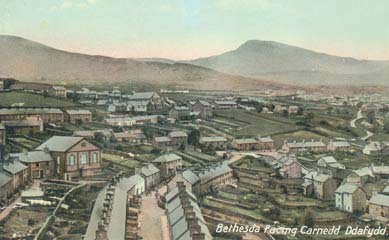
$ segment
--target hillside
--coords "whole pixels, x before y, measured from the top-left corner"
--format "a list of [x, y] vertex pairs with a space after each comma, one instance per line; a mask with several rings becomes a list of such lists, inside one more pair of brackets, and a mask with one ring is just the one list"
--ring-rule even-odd
[[389, 75], [385, 73], [389, 72], [389, 61], [375, 61], [359, 60], [351, 58], [338, 57], [280, 43], [267, 41], [251, 40], [245, 43], [235, 50], [227, 52], [223, 54], [215, 56], [186, 61], [188, 63], [213, 69], [222, 72], [250, 77], [258, 77], [281, 82], [294, 84], [333, 85], [389, 85]]
[[67, 52], [49, 47], [42, 44], [18, 37], [12, 36], [0, 36], [0, 76], [11, 77], [25, 81], [80, 83], [127, 82], [131, 81], [163, 86], [170, 85], [188, 88], [215, 90], [227, 90], [237, 88], [244, 88], [252, 84], [261, 83], [261, 81], [225, 74], [199, 66], [196, 66], [183, 63], [175, 63], [171, 64], [149, 61], [138, 61], [131, 59], [122, 59]]

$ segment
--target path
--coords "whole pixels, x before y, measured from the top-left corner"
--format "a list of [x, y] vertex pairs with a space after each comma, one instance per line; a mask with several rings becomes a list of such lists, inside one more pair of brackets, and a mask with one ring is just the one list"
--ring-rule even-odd
[[144, 240], [148, 240], [165, 239], [162, 237], [167, 235], [166, 230], [167, 225], [165, 222], [164, 216], [166, 218], [163, 208], [162, 210], [158, 205], [154, 190], [151, 194], [142, 197], [141, 211], [141, 215], [142, 221], [140, 229], [140, 234]]
[[356, 120], [357, 121], [360, 119], [364, 118], [364, 117], [361, 110], [360, 109], [357, 113], [357, 117], [354, 119], [350, 121], [350, 126], [354, 128], [357, 128], [356, 124]]
[[371, 132], [367, 130], [365, 130], [367, 135], [366, 136], [361, 138], [361, 139], [365, 141], [369, 139], [370, 137], [374, 136], [374, 133]]

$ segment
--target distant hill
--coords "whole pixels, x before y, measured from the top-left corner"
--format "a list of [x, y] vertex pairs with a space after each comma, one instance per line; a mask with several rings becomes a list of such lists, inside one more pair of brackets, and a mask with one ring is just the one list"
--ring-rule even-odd
[[338, 57], [280, 43], [268, 41], [250, 40], [245, 43], [235, 50], [224, 53], [220, 55], [197, 59], [185, 62], [192, 64], [209, 68], [222, 72], [250, 77], [258, 77], [285, 83], [298, 84], [329, 85], [389, 85], [389, 61], [377, 61], [359, 60], [352, 58]]
[[129, 81], [161, 85], [169, 85], [188, 88], [216, 90], [226, 90], [233, 89], [237, 87], [242, 88], [261, 82], [261, 81], [238, 76], [233, 76], [202, 67], [183, 63], [162, 63], [158, 61], [139, 61], [131, 59], [115, 58], [74, 53], [64, 51], [52, 48], [20, 37], [0, 35], [0, 76], [13, 78], [25, 81], [35, 81], [51, 83], [59, 82], [78, 83], [131, 82]]

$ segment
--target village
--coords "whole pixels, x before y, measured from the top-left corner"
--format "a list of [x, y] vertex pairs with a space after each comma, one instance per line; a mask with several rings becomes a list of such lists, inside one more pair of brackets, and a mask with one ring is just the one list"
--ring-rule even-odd
[[[348, 226], [389, 226], [389, 98], [378, 94], [357, 96], [311, 95], [303, 91], [280, 94], [270, 88], [258, 96], [228, 92], [221, 92], [111, 86], [71, 86], [24, 82], [4, 77], [0, 82], [0, 239], [84, 239], [88, 240], [119, 239], [199, 239], [313, 239], [306, 236], [271, 235], [264, 233], [216, 233], [216, 225], [221, 224], [292, 226], [327, 227], [335, 225]], [[332, 236], [318, 235], [314, 239], [333, 239]]]

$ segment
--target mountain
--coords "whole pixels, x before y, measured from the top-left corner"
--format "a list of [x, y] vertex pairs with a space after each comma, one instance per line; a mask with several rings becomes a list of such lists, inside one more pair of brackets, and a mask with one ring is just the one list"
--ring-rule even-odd
[[220, 55], [197, 59], [184, 62], [213, 69], [222, 72], [250, 77], [259, 77], [286, 83], [297, 84], [330, 85], [389, 85], [389, 61], [377, 61], [359, 60], [352, 58], [338, 57], [276, 42], [269, 41], [249, 40], [235, 50], [224, 53]]
[[[49, 47], [23, 38], [12, 36], [0, 35], [0, 76], [11, 77], [25, 81], [34, 81], [55, 83], [56, 82], [79, 83], [101, 83], [108, 82], [112, 83], [125, 82], [136, 82], [145, 83], [162, 86], [176, 86], [186, 88], [217, 90], [227, 90], [237, 88], [244, 88], [262, 82], [262, 81], [222, 73], [206, 68], [183, 63], [166, 63], [152, 60], [142, 61], [131, 59], [104, 57], [106, 56], [95, 56], [68, 52]], [[264, 80], [263, 84], [268, 84]]]

